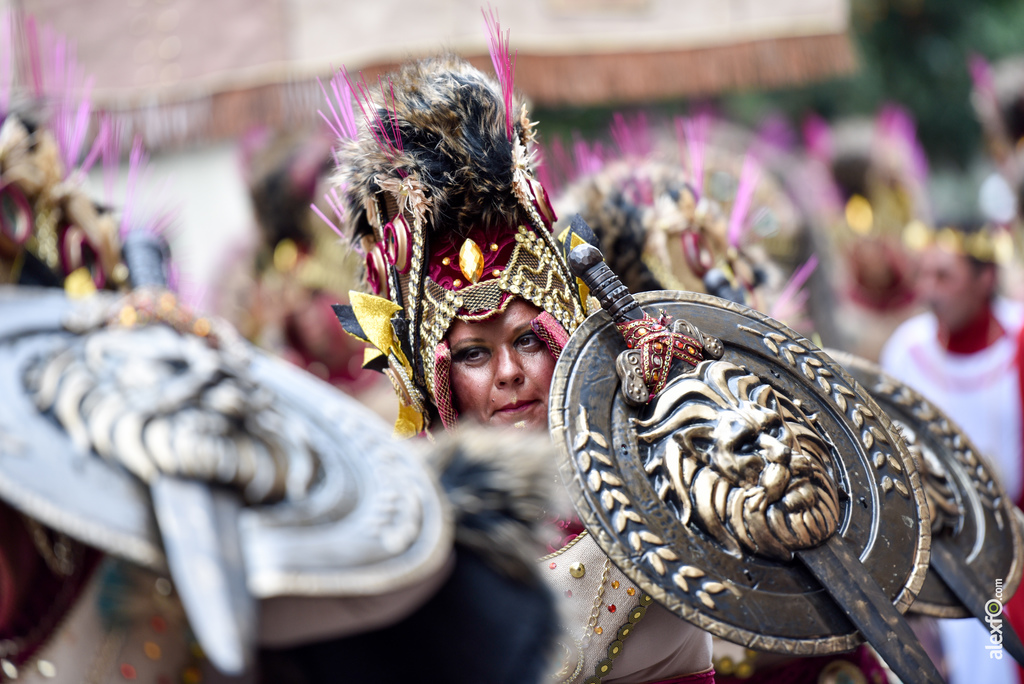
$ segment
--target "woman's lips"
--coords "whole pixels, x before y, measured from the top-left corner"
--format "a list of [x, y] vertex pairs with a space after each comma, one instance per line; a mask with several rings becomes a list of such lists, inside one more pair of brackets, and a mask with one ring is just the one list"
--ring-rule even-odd
[[518, 401], [507, 405], [497, 410], [496, 413], [507, 414], [512, 414], [522, 412], [527, 410], [539, 402], [536, 400], [530, 400], [528, 401]]

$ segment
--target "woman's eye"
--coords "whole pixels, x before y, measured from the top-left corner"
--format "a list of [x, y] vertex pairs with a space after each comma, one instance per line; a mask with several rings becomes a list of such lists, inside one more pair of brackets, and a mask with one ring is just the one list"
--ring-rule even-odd
[[489, 352], [484, 348], [478, 346], [459, 351], [452, 360], [456, 363], [462, 363], [472, 365], [478, 364], [486, 361], [489, 356]]
[[532, 332], [525, 334], [516, 340], [516, 345], [521, 351], [530, 352], [539, 351], [543, 344], [536, 334]]

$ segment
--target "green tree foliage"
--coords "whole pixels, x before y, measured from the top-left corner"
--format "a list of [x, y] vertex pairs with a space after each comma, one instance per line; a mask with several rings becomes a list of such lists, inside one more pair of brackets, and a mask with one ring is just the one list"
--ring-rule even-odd
[[980, 149], [982, 135], [970, 104], [971, 81], [967, 69], [967, 57], [974, 52], [992, 60], [1024, 52], [1024, 3], [1007, 0], [853, 0], [851, 19], [860, 68], [856, 75], [783, 91], [741, 93], [722, 97], [722, 106], [729, 114], [753, 123], [767, 111], [780, 111], [797, 120], [811, 110], [831, 119], [851, 115], [871, 115], [886, 101], [901, 104], [913, 114], [918, 124], [918, 133], [930, 159], [940, 164], [953, 163], [963, 168]]

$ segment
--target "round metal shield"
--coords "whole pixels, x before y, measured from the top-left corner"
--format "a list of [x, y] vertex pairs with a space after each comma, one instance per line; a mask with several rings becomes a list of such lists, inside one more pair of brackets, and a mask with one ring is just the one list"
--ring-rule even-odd
[[[827, 350], [873, 397], [901, 431], [904, 439], [917, 453], [922, 482], [931, 510], [932, 543], [947, 543], [974, 575], [978, 583], [990, 594], [1000, 582], [1003, 596], [1012, 596], [1020, 582], [1024, 547], [1014, 506], [996, 479], [991, 466], [962, 430], [939, 409], [915, 391], [886, 373], [874, 363], [844, 352]], [[949, 618], [970, 617], [970, 613], [932, 568], [910, 611], [934, 617]]]
[[[247, 345], [246, 386], [268, 393], [268, 400], [285, 424], [269, 424], [267, 429], [298, 430], [317, 455], [316, 476], [304, 494], [278, 503], [243, 508], [238, 523], [249, 591], [260, 598], [282, 595], [375, 595], [415, 584], [438, 570], [449, 557], [454, 530], [451, 515], [437, 481], [413, 446], [395, 443], [385, 422], [353, 399], [304, 371]], [[92, 443], [73, 440], [52, 411], [40, 411], [27, 385], [28, 370], [64, 352], [111, 359], [111, 363], [137, 362], [133, 369], [145, 368], [149, 391], [168, 397], [170, 384], [200, 371], [177, 357], [152, 355], [154, 344], [173, 334], [162, 326], [137, 326], [114, 348], [95, 335], [70, 333], [63, 324], [83, 306], [67, 299], [61, 291], [0, 286], [0, 458], [0, 498], [26, 515], [103, 551], [149, 567], [163, 568], [166, 561], [147, 485], [119, 463], [99, 457]], [[80, 373], [75, 379], [77, 389], [66, 393], [68, 413], [87, 425], [88, 384], [93, 379]], [[210, 453], [197, 447], [198, 429], [177, 453], [200, 459]], [[169, 415], [197, 404], [189, 394], [178, 405], [168, 400], [161, 410]], [[63, 375], [53, 375], [54, 382], [71, 387]], [[199, 359], [211, 368], [212, 360], [205, 355]], [[122, 403], [126, 413], [138, 408]]]
[[560, 452], [560, 472], [582, 520], [611, 560], [633, 581], [671, 611], [719, 637], [760, 650], [803, 655], [820, 655], [848, 650], [863, 641], [845, 613], [822, 586], [789, 551], [822, 543], [835, 531], [857, 554], [866, 571], [901, 613], [907, 609], [923, 584], [929, 558], [928, 510], [914, 463], [903, 442], [890, 438], [890, 420], [835, 361], [783, 325], [751, 309], [703, 294], [665, 291], [640, 294], [637, 299], [649, 315], [684, 319], [723, 343], [724, 355], [675, 377], [655, 400], [638, 410], [625, 404], [614, 363], [626, 345], [605, 312], [594, 314], [572, 335], [557, 364], [548, 408], [551, 430]]

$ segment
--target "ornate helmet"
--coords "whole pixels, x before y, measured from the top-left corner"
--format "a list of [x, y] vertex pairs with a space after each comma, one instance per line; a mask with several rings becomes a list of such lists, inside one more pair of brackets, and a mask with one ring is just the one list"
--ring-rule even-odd
[[[395, 434], [408, 437], [425, 430], [435, 412], [448, 429], [457, 422], [449, 385], [450, 354], [444, 337], [453, 320], [480, 321], [504, 311], [512, 297], [520, 297], [543, 310], [533, 326], [555, 355], [584, 316], [584, 302], [550, 229], [555, 218], [545, 190], [532, 174], [533, 123], [513, 94], [514, 61], [493, 23], [490, 52], [499, 78], [497, 82], [455, 56], [447, 55], [412, 63], [381, 80], [373, 91], [364, 80], [354, 83], [343, 70], [332, 81], [332, 127], [340, 139], [336, 152], [338, 164], [331, 204], [355, 245], [365, 255], [367, 294], [351, 293], [351, 306], [335, 308], [346, 331], [370, 343], [365, 365], [386, 372], [402, 401]], [[356, 122], [353, 98], [363, 116]]]
[[[722, 124], [715, 125], [716, 144], [710, 144], [710, 119], [705, 115], [675, 121], [681, 157], [628, 142], [650, 138], [642, 115], [631, 121], [617, 114], [610, 130], [622, 153], [620, 159], [595, 161], [593, 154], [578, 164], [585, 170], [554, 203], [563, 217], [579, 213], [594, 232], [598, 246], [605, 252], [605, 260], [632, 293], [666, 289], [704, 292], [777, 314], [774, 307], [781, 299], [779, 270], [774, 261], [792, 262], [792, 247], [782, 244], [798, 232], [797, 211], [772, 175], [763, 171], [764, 145], [757, 141], [751, 146], [748, 136]], [[769, 238], [786, 249], [785, 255], [769, 248]], [[577, 139], [577, 153], [583, 143]]]
[[[121, 129], [106, 114], [95, 118], [87, 80], [65, 38], [46, 31], [38, 32], [34, 20], [14, 13], [0, 13], [0, 53], [7, 52], [0, 64], [0, 285], [14, 284], [64, 287], [71, 296], [82, 297], [97, 291], [126, 288], [129, 271], [122, 254], [122, 244], [132, 229], [157, 234], [169, 226], [171, 215], [151, 216], [141, 210], [138, 199], [146, 158], [139, 141], [131, 152], [126, 199], [117, 213], [113, 209], [113, 182], [120, 164]], [[85, 176], [93, 166], [102, 166], [107, 195], [103, 204], [92, 200], [84, 185]], [[91, 120], [98, 119], [98, 126], [89, 145]]]
[[0, 284], [34, 284], [52, 286], [66, 285], [71, 293], [85, 294], [96, 289], [110, 288], [123, 284], [127, 271], [121, 260], [117, 222], [111, 212], [96, 205], [70, 177], [74, 167], [66, 165], [59, 152], [59, 141], [50, 129], [30, 122], [27, 116], [0, 111], [0, 259]]

